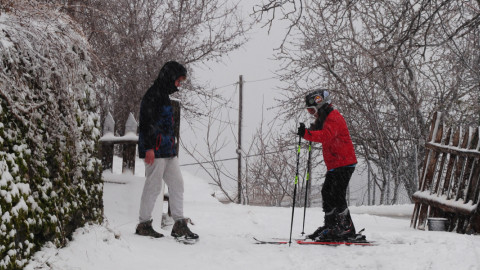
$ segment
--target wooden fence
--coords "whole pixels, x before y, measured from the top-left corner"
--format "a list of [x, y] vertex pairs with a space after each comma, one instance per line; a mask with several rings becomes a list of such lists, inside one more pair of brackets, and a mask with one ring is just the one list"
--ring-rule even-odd
[[104, 122], [103, 131], [103, 135], [100, 139], [102, 164], [103, 170], [108, 170], [112, 171], [113, 164], [114, 148], [115, 144], [122, 144], [122, 174], [129, 170], [133, 175], [135, 172], [135, 168], [136, 146], [138, 142], [137, 129], [137, 122], [131, 112], [125, 126], [125, 135], [120, 137], [115, 135], [114, 129], [115, 125], [115, 121], [109, 112]]
[[479, 127], [475, 128], [447, 128], [443, 125], [441, 113], [436, 112], [431, 123], [429, 138], [425, 145], [426, 151], [424, 165], [419, 183], [419, 190], [413, 196], [415, 206], [410, 226], [424, 231], [428, 217], [440, 217], [447, 218], [447, 225], [448, 231], [455, 231], [459, 233], [480, 233], [479, 192], [480, 176]]

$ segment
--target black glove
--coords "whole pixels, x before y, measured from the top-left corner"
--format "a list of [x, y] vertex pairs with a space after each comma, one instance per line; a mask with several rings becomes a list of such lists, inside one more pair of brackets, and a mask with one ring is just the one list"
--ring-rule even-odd
[[300, 123], [300, 127], [298, 129], [297, 135], [301, 136], [303, 138], [305, 134], [306, 130], [305, 125], [304, 123]]

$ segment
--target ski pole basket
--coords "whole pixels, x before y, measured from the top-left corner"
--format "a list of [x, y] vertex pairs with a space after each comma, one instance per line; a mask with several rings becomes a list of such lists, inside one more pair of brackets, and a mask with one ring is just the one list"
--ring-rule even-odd
[[480, 174], [479, 127], [473, 128], [451, 127], [447, 129], [443, 125], [441, 113], [437, 112], [434, 116], [431, 125], [429, 138], [425, 145], [425, 158], [422, 172], [419, 183], [419, 189], [413, 196], [415, 206], [411, 221], [411, 227], [425, 231], [426, 222], [428, 218], [447, 218], [446, 226], [448, 231], [455, 231], [459, 233], [480, 233], [480, 213], [478, 209], [479, 199]]

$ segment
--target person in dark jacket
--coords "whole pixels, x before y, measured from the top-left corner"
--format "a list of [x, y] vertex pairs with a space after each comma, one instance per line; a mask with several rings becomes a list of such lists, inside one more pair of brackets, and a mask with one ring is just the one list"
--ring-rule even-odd
[[309, 141], [322, 143], [324, 161], [327, 167], [327, 172], [324, 184], [321, 192], [323, 197], [324, 225], [320, 227], [313, 233], [306, 237], [316, 241], [335, 240], [343, 240], [356, 235], [355, 228], [348, 209], [346, 198], [346, 191], [357, 162], [353, 144], [344, 118], [338, 111], [333, 108], [328, 90], [323, 89], [319, 89], [314, 91], [306, 96], [306, 104], [308, 112], [315, 117], [315, 121], [310, 129], [306, 129], [304, 124], [301, 123], [297, 134], [305, 139]]
[[138, 149], [140, 158], [144, 158], [146, 179], [141, 199], [139, 215], [139, 223], [136, 229], [136, 234], [158, 238], [164, 235], [155, 231], [152, 226], [152, 214], [155, 203], [161, 191], [164, 179], [169, 189], [169, 204], [173, 218], [175, 222], [171, 234], [175, 237], [184, 237], [188, 239], [198, 239], [198, 235], [190, 231], [187, 225], [189, 220], [183, 217], [183, 197], [184, 187], [183, 178], [179, 166], [176, 150], [177, 139], [174, 133], [174, 122], [179, 119], [174, 119], [172, 104], [169, 95], [177, 92], [180, 85], [186, 79], [187, 71], [184, 66], [174, 61], [170, 61], [164, 64], [152, 86], [148, 89], [142, 100], [140, 109]]

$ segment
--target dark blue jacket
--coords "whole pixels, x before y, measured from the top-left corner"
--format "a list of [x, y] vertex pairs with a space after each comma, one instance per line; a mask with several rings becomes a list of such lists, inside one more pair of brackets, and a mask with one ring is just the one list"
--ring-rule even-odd
[[170, 61], [165, 64], [160, 71], [158, 76], [153, 85], [147, 91], [142, 100], [140, 108], [139, 127], [139, 137], [138, 148], [140, 158], [145, 158], [145, 154], [147, 150], [154, 149], [155, 154], [155, 158], [165, 158], [177, 156], [176, 150], [176, 146], [178, 138], [175, 138], [174, 129], [174, 123], [176, 120], [173, 115], [173, 109], [169, 95], [179, 90], [175, 85], [175, 80], [182, 76], [186, 76], [187, 72], [185, 68], [180, 64], [174, 61]]

